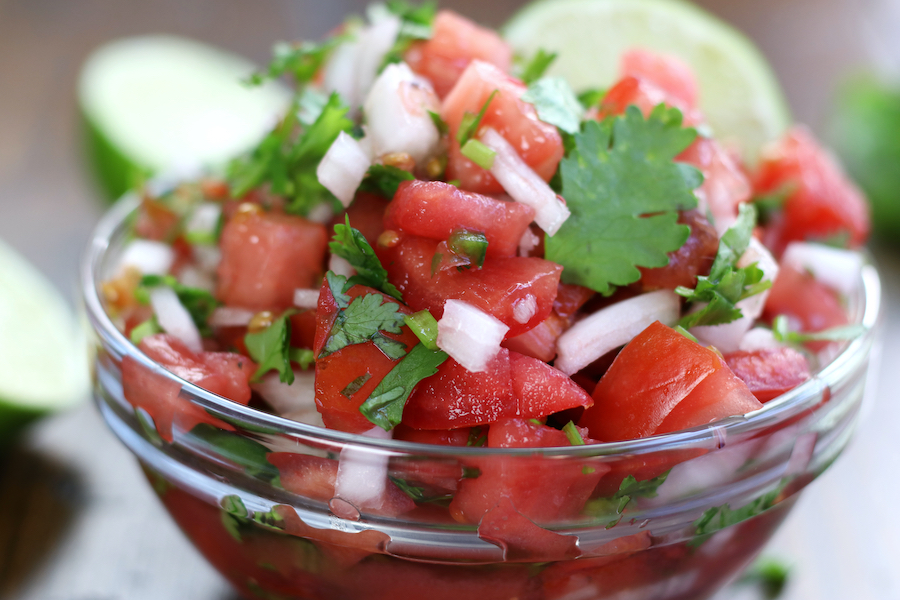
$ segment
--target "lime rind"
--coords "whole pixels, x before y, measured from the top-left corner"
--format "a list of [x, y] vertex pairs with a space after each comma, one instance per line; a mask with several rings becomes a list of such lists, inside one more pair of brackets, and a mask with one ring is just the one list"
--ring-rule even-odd
[[541, 48], [560, 53], [547, 74], [565, 77], [576, 90], [610, 87], [619, 78], [619, 56], [628, 49], [643, 48], [677, 56], [692, 67], [698, 79], [701, 107], [715, 136], [725, 143], [739, 147], [744, 158], [752, 162], [761, 147], [784, 132], [791, 122], [790, 114], [779, 84], [763, 55], [742, 33], [696, 6], [676, 0], [540, 0], [527, 6], [514, 16], [503, 29], [504, 36], [518, 53], [528, 57]]

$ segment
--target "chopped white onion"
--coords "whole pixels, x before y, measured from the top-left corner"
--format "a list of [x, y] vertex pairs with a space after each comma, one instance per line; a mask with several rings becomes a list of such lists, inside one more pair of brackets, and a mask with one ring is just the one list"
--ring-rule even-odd
[[137, 269], [142, 275], [163, 275], [167, 274], [175, 259], [174, 251], [171, 246], [162, 242], [140, 239], [134, 239], [126, 246], [121, 255], [118, 267], [119, 274], [130, 268]]
[[494, 162], [490, 172], [514, 200], [532, 207], [535, 211], [535, 222], [549, 235], [554, 235], [571, 213], [557, 194], [552, 190], [548, 184], [529, 167], [505, 138], [492, 128], [486, 128], [481, 132], [480, 139], [483, 143], [496, 152]]
[[185, 231], [188, 233], [204, 233], [213, 234], [216, 230], [222, 214], [222, 209], [221, 204], [212, 202], [203, 202], [194, 208], [185, 224]]
[[215, 309], [211, 315], [209, 321], [210, 327], [238, 327], [247, 326], [255, 314], [254, 311], [242, 308], [223, 306]]
[[782, 347], [782, 343], [776, 340], [772, 331], [764, 327], [756, 327], [749, 330], [742, 338], [739, 345], [738, 350], [750, 352], [761, 350], [776, 349]]
[[861, 273], [863, 265], [863, 260], [861, 254], [855, 251], [830, 247], [820, 244], [805, 242], [793, 242], [787, 246], [782, 258], [782, 263], [801, 271], [807, 270], [811, 272], [815, 278], [831, 288], [844, 295], [850, 295], [858, 289], [861, 283]]
[[325, 90], [337, 92], [344, 101], [348, 103], [354, 116], [356, 110], [362, 101], [361, 94], [357, 92], [355, 76], [357, 58], [359, 50], [359, 43], [357, 39], [353, 39], [340, 44], [334, 51], [324, 69], [323, 76], [323, 86]]
[[525, 229], [519, 243], [518, 252], [520, 256], [528, 257], [540, 243], [540, 238], [529, 228]]
[[215, 290], [215, 283], [212, 274], [197, 267], [192, 265], [187, 265], [180, 270], [178, 278], [179, 282], [185, 286], [202, 289], [211, 292]]
[[307, 220], [317, 223], [328, 224], [334, 219], [334, 213], [329, 203], [323, 203], [318, 204], [311, 209], [307, 215]]
[[356, 272], [351, 263], [342, 257], [332, 254], [329, 259], [329, 270], [338, 275], [341, 275], [348, 278], [356, 274]]
[[496, 318], [463, 301], [450, 299], [445, 302], [442, 318], [438, 322], [437, 346], [470, 372], [481, 372], [486, 370], [487, 365], [499, 352], [501, 343], [510, 328]]
[[289, 413], [316, 410], [314, 381], [316, 373], [312, 370], [306, 371], [294, 370], [294, 382], [290, 384], [281, 382], [279, 373], [273, 371], [265, 375], [257, 382], [251, 384], [251, 388], [261, 396], [274, 410], [278, 414], [283, 416]]
[[358, 44], [355, 59], [355, 78], [357, 98], [361, 101], [367, 94], [376, 78], [384, 57], [394, 44], [400, 31], [401, 25], [400, 19], [392, 14], [382, 14], [377, 16], [370, 15], [373, 21], [371, 25], [363, 29], [357, 36]]
[[523, 324], [527, 323], [535, 314], [537, 310], [537, 301], [533, 294], [529, 294], [524, 298], [516, 301], [513, 307], [513, 315], [515, 320], [520, 323]]
[[174, 290], [167, 286], [156, 286], [149, 291], [150, 301], [158, 322], [163, 330], [179, 339], [193, 352], [198, 353], [203, 350], [201, 335], [190, 314], [179, 300]]
[[192, 247], [192, 255], [198, 268], [211, 274], [215, 272], [221, 260], [221, 251], [218, 246], [204, 245], [196, 245]]
[[[689, 330], [701, 343], [713, 346], [725, 354], [739, 349], [741, 341], [757, 319], [762, 314], [769, 291], [767, 290], [740, 301], [735, 306], [741, 310], [743, 316], [739, 319], [726, 324], [693, 327]], [[737, 262], [737, 267], [744, 268], [754, 263], [764, 272], [764, 280], [774, 281], [777, 276], [779, 269], [778, 263], [766, 247], [757, 238], [751, 238], [748, 248]]]
[[301, 289], [297, 288], [294, 293], [294, 306], [306, 309], [314, 309], [318, 306], [319, 290], [317, 289]]
[[[346, 447], [341, 451], [335, 485], [335, 497], [350, 503], [357, 508], [379, 508], [384, 503], [387, 480], [388, 454], [370, 449], [351, 447]], [[390, 439], [393, 435], [378, 426], [360, 435], [378, 439]]]
[[420, 165], [437, 152], [441, 135], [428, 111], [439, 112], [439, 101], [429, 81], [414, 74], [406, 63], [389, 64], [377, 78], [366, 98], [364, 108], [367, 124], [367, 138], [371, 139], [373, 155], [380, 156], [391, 153], [407, 153]]
[[360, 146], [359, 142], [342, 130], [332, 144], [319, 164], [316, 171], [318, 182], [335, 195], [345, 208], [349, 206], [371, 163], [370, 158]]
[[625, 344], [657, 320], [667, 325], [673, 325], [678, 321], [680, 309], [680, 297], [670, 290], [659, 290], [634, 297], [611, 305], [577, 322], [557, 339], [558, 356], [554, 365], [568, 375], [572, 375], [613, 349]]

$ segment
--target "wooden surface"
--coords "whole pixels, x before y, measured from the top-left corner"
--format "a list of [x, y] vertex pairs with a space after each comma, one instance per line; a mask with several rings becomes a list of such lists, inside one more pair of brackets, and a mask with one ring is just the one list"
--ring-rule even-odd
[[[163, 31], [189, 35], [265, 61], [272, 40], [318, 36], [363, 3], [347, 1], [161, 0], [134, 2], [107, 0], [0, 0], [0, 236], [31, 260], [74, 301], [76, 268], [81, 250], [102, 208], [80, 162], [80, 142], [74, 92], [79, 66], [92, 47], [121, 35]], [[139, 474], [136, 463], [103, 424], [92, 404], [40, 422], [0, 458], [0, 600], [145, 600], [167, 598], [234, 600], [234, 594], [176, 530]], [[878, 381], [880, 390], [870, 401], [851, 447], [829, 471], [810, 488], [766, 552], [794, 565], [785, 600], [900, 599], [899, 551], [900, 521], [895, 499], [900, 498], [900, 455], [896, 431], [900, 416], [896, 391], [900, 346], [900, 253], [877, 251], [888, 299], [884, 335], [884, 363]], [[775, 65], [798, 117], [818, 127], [827, 111], [829, 93], [840, 74], [874, 56], [883, 67], [895, 64], [890, 45], [868, 33], [889, 32], [893, 17], [889, 3], [842, 0], [730, 0], [704, 3], [753, 34]], [[449, 4], [486, 22], [501, 23], [519, 3], [508, 0], [489, 2], [462, 1]], [[742, 594], [730, 589], [716, 600], [730, 600]]]

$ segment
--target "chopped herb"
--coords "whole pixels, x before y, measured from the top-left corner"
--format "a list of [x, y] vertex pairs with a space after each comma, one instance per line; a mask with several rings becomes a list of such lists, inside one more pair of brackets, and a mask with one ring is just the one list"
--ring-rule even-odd
[[486, 170], [491, 170], [496, 156], [496, 151], [492, 149], [477, 139], [470, 139], [462, 146], [460, 151], [462, 155], [471, 160], [480, 167]]
[[562, 194], [572, 215], [555, 235], [546, 237], [546, 258], [564, 266], [563, 281], [587, 287], [609, 296], [616, 288], [640, 280], [639, 267], [661, 267], [668, 263], [668, 253], [679, 249], [689, 237], [689, 226], [677, 223], [678, 211], [694, 208], [698, 202], [692, 191], [702, 183], [702, 175], [695, 167], [673, 161], [696, 137], [695, 130], [682, 127], [682, 116], [679, 110], [658, 105], [646, 120], [637, 107], [629, 106], [624, 115], [610, 117], [602, 122], [586, 121], [581, 132], [574, 135], [574, 149], [561, 163]]
[[340, 310], [336, 317], [326, 342], [320, 353], [319, 358], [327, 356], [347, 346], [372, 341], [389, 358], [396, 360], [404, 356], [406, 352], [404, 344], [386, 336], [383, 332], [399, 334], [404, 323], [403, 314], [398, 311], [400, 305], [392, 301], [387, 301], [379, 294], [367, 294], [355, 298], [347, 307]]
[[415, 41], [431, 39], [433, 32], [433, 23], [437, 7], [436, 2], [425, 2], [417, 6], [398, 0], [388, 0], [387, 9], [401, 20], [400, 30], [393, 45], [384, 57], [379, 70], [382, 70], [389, 64], [402, 62], [404, 54]]
[[483, 266], [488, 245], [488, 241], [484, 233], [476, 231], [460, 228], [452, 231], [448, 239], [448, 248], [455, 254], [466, 257], [477, 269]]
[[552, 63], [553, 63], [559, 54], [555, 52], [548, 52], [541, 47], [527, 64], [522, 71], [520, 78], [525, 85], [529, 85], [533, 82], [541, 78]]
[[698, 339], [686, 329], [680, 325], [676, 325], [673, 329], [678, 333], [695, 343], [700, 343]]
[[146, 337], [163, 332], [163, 330], [159, 324], [155, 315], [153, 316], [133, 328], [129, 336], [132, 343], [138, 345]]
[[784, 487], [786, 483], [782, 482], [777, 488], [757, 498], [751, 502], [738, 509], [733, 509], [727, 504], [706, 510], [700, 518], [694, 522], [696, 537], [688, 543], [693, 546], [698, 546], [707, 540], [710, 535], [722, 529], [759, 515], [773, 506]]
[[209, 290], [182, 285], [172, 275], [146, 275], [141, 279], [140, 286], [136, 294], [142, 301], [148, 301], [149, 297], [147, 290], [152, 287], [163, 286], [170, 287], [176, 294], [180, 302], [188, 312], [202, 336], [206, 337], [212, 335], [212, 331], [208, 323], [209, 318], [220, 303]]
[[581, 119], [585, 110], [564, 78], [555, 77], [540, 79], [531, 84], [521, 99], [534, 105], [540, 119], [545, 122], [555, 126], [566, 133], [573, 135], [579, 132]]
[[415, 180], [414, 175], [408, 171], [389, 165], [373, 164], [368, 170], [360, 186], [360, 190], [377, 194], [388, 199], [393, 199], [400, 184], [404, 181]]
[[440, 135], [443, 136], [447, 135], [449, 132], [449, 127], [447, 124], [438, 113], [429, 110], [428, 112]]
[[500, 90], [494, 90], [482, 106], [477, 115], [465, 111], [456, 136], [457, 141], [460, 145], [460, 147], [464, 147], [469, 140], [475, 135], [486, 112], [490, 104]]
[[358, 273], [347, 281], [348, 286], [344, 291], [350, 286], [360, 284], [374, 288], [402, 302], [402, 294], [394, 285], [388, 282], [388, 275], [372, 248], [360, 231], [350, 226], [349, 216], [345, 216], [345, 224], [335, 224], [333, 241], [329, 243], [330, 252], [348, 261]]
[[269, 449], [265, 446], [246, 437], [232, 432], [223, 430], [207, 423], [201, 423], [192, 428], [188, 435], [188, 443], [208, 456], [227, 461], [241, 468], [246, 474], [280, 486], [279, 470], [266, 459]]
[[347, 40], [346, 36], [334, 36], [321, 43], [305, 41], [301, 43], [294, 43], [280, 42], [275, 44], [272, 51], [273, 57], [270, 63], [265, 70], [255, 73], [248, 78], [246, 84], [253, 86], [258, 86], [269, 80], [273, 80], [285, 75], [291, 75], [297, 85], [303, 85], [311, 81], [321, 69], [333, 50], [339, 45]]
[[304, 370], [307, 370], [315, 361], [315, 356], [313, 350], [306, 348], [297, 348], [291, 347], [289, 350], [289, 358], [291, 362], [296, 363]]
[[573, 421], [569, 421], [562, 429], [571, 445], [576, 446], [585, 445], [583, 437], [576, 427]]
[[429, 350], [422, 344], [416, 344], [400, 362], [396, 364], [378, 385], [367, 400], [360, 407], [360, 412], [371, 422], [388, 431], [401, 422], [403, 409], [409, 396], [420, 381], [437, 373], [437, 367], [447, 359], [448, 355], [442, 351]]
[[359, 391], [372, 376], [368, 372], [355, 379], [342, 390], [341, 394], [347, 398], [350, 399]]
[[606, 90], [600, 89], [589, 89], [578, 94], [577, 98], [579, 102], [585, 110], [592, 108], [600, 104], [606, 94]]
[[438, 348], [436, 343], [438, 334], [437, 321], [429, 311], [426, 309], [416, 313], [404, 316], [404, 322], [417, 337], [422, 344], [430, 350], [437, 350]]
[[297, 311], [288, 310], [272, 322], [270, 326], [260, 332], [248, 333], [244, 336], [244, 342], [251, 357], [259, 366], [252, 379], [257, 382], [267, 372], [274, 370], [278, 372], [280, 381], [291, 385], [294, 380], [294, 374], [291, 366], [290, 339], [290, 322], [289, 317]]
[[666, 481], [669, 471], [657, 477], [646, 480], [639, 481], [632, 475], [627, 476], [620, 485], [619, 489], [613, 496], [591, 500], [585, 505], [584, 513], [590, 516], [604, 517], [615, 515], [615, 519], [607, 523], [606, 528], [610, 529], [619, 523], [625, 510], [634, 498], [653, 498], [657, 496], [659, 487]]
[[339, 309], [344, 309], [348, 307], [351, 301], [351, 297], [345, 293], [352, 285], [348, 282], [346, 277], [337, 274], [331, 271], [326, 273], [326, 280], [336, 304]]
[[835, 327], [820, 331], [806, 333], [789, 330], [789, 319], [784, 315], [779, 315], [773, 320], [772, 327], [774, 337], [777, 341], [795, 344], [802, 344], [806, 342], [821, 341], [845, 341], [853, 339], [865, 333], [866, 327], [859, 324], [853, 324]]
[[790, 568], [782, 562], [772, 558], [763, 557], [756, 560], [738, 581], [739, 584], [748, 584], [757, 586], [766, 600], [774, 600], [782, 594], [786, 586], [790, 572]]
[[487, 432], [485, 428], [481, 426], [475, 426], [470, 431], [466, 445], [472, 447], [483, 447], [487, 440]]
[[752, 236], [752, 231], [756, 223], [756, 210], [752, 204], [745, 203], [740, 206], [738, 220], [721, 238], [717, 254], [708, 276], [698, 276], [698, 282], [694, 290], [680, 286], [675, 291], [692, 303], [701, 302], [708, 303], [702, 309], [685, 315], [678, 323], [685, 329], [701, 325], [714, 325], [731, 322], [742, 317], [742, 311], [735, 305], [741, 300], [761, 292], [771, 287], [771, 280], [762, 281], [764, 274], [755, 263], [745, 268], [739, 268], [736, 263], [744, 253]]

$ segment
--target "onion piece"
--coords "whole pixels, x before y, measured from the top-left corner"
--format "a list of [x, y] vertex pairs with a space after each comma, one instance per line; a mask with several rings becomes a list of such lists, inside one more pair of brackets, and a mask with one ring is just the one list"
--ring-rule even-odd
[[611, 305], [577, 322], [557, 339], [558, 353], [555, 366], [568, 375], [572, 375], [612, 350], [627, 343], [647, 327], [657, 320], [669, 326], [673, 325], [678, 321], [680, 310], [680, 297], [671, 290], [659, 290], [634, 297]]
[[179, 300], [174, 290], [167, 286], [156, 286], [149, 290], [150, 302], [159, 324], [164, 331], [178, 338], [194, 353], [200, 353], [203, 349], [201, 335], [190, 314]]
[[235, 307], [223, 306], [215, 309], [211, 315], [208, 322], [211, 327], [242, 327], [248, 325], [255, 314], [255, 312], [251, 310]]
[[357, 103], [361, 103], [367, 94], [378, 74], [378, 70], [385, 56], [395, 43], [401, 28], [401, 21], [397, 16], [384, 10], [376, 14], [370, 11], [369, 17], [372, 24], [361, 31], [357, 36], [358, 44], [354, 65]]
[[197, 267], [203, 271], [213, 274], [221, 261], [221, 250], [218, 246], [204, 245], [196, 245], [192, 247], [192, 255]]
[[316, 309], [318, 305], [319, 291], [318, 289], [301, 289], [297, 288], [294, 293], [294, 306], [306, 309]]
[[349, 206], [371, 163], [370, 159], [357, 140], [342, 130], [332, 144], [319, 164], [316, 171], [317, 177], [320, 183], [337, 197], [344, 207]]
[[278, 414], [283, 416], [288, 413], [297, 412], [302, 412], [310, 410], [316, 411], [314, 382], [315, 376], [314, 370], [294, 370], [294, 381], [291, 385], [280, 381], [280, 375], [273, 371], [265, 375], [257, 382], [251, 384], [251, 388], [261, 396], [272, 408]]
[[751, 329], [744, 335], [739, 344], [738, 350], [750, 352], [760, 350], [777, 349], [784, 346], [784, 344], [776, 340], [772, 331], [764, 327], [756, 327]]
[[194, 208], [187, 220], [184, 227], [186, 234], [206, 234], [210, 235], [214, 234], [218, 226], [219, 221], [222, 215], [222, 208], [221, 204], [213, 202], [203, 202]]
[[131, 268], [137, 269], [142, 275], [164, 275], [168, 273], [175, 259], [175, 253], [171, 246], [162, 242], [140, 239], [134, 239], [126, 246], [121, 255], [118, 266], [118, 272], [122, 273]]
[[349, 278], [357, 273], [349, 261], [333, 253], [329, 258], [328, 269], [338, 275], [339, 275]]
[[[384, 504], [388, 469], [388, 454], [372, 449], [346, 447], [341, 451], [335, 485], [335, 497], [351, 504], [357, 508], [379, 508]], [[376, 426], [360, 435], [377, 439], [391, 439], [392, 433]]]
[[445, 302], [442, 318], [438, 322], [437, 346], [470, 372], [485, 372], [488, 363], [499, 353], [500, 345], [510, 328], [494, 317], [464, 301], [450, 299]]
[[782, 257], [782, 263], [800, 271], [809, 270], [816, 279], [829, 287], [846, 296], [853, 294], [860, 287], [863, 262], [862, 256], [857, 251], [835, 248], [815, 243], [803, 242], [792, 242], [787, 247]]
[[496, 152], [494, 162], [490, 172], [514, 200], [532, 207], [535, 211], [535, 222], [549, 235], [554, 235], [571, 213], [557, 194], [529, 167], [505, 138], [492, 128], [484, 128], [480, 135], [480, 141]]

